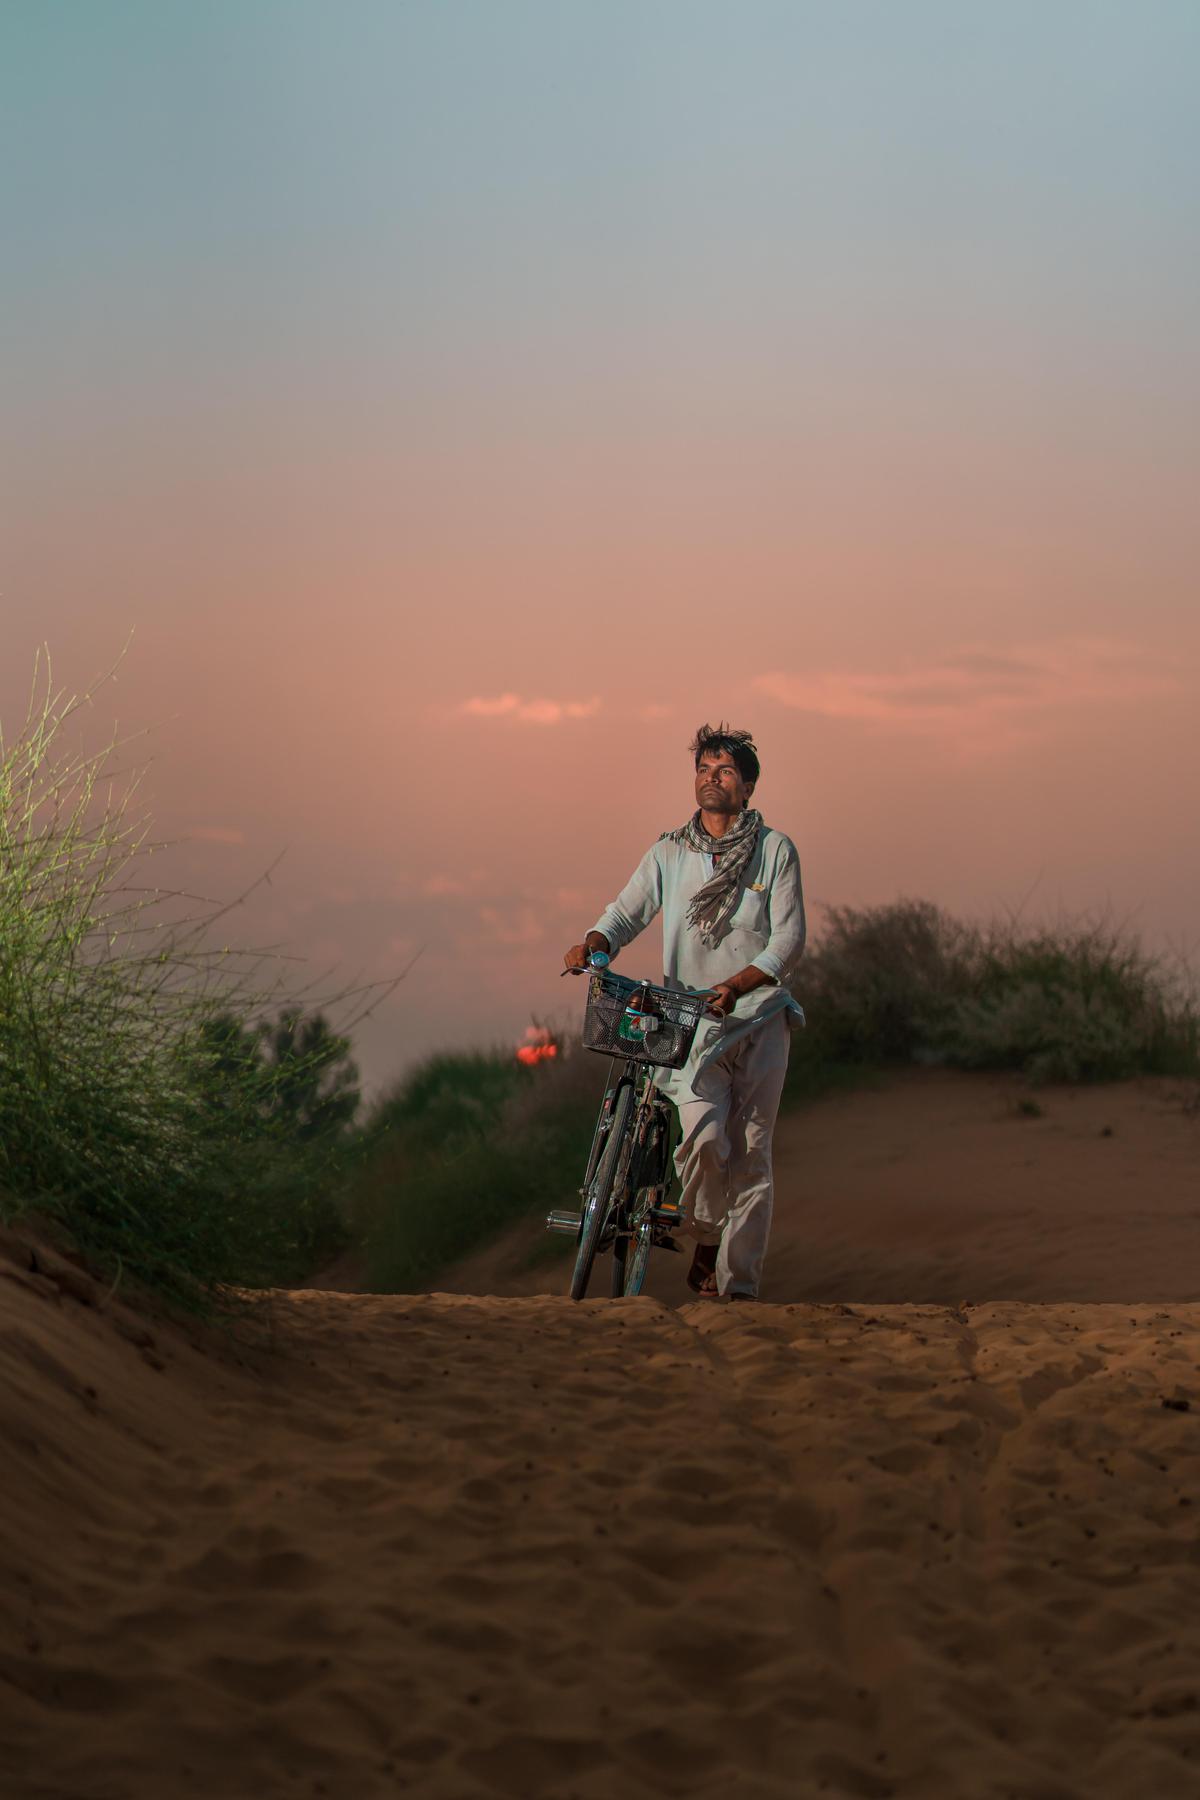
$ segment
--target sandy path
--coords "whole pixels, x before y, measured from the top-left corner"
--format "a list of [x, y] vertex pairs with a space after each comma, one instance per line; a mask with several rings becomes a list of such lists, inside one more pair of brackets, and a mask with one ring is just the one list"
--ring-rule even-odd
[[296, 1795], [605, 1800], [617, 1795], [926, 1797], [930, 1800], [1167, 1800], [1200, 1793], [1200, 1559], [1193, 1501], [1200, 1503], [1200, 1306], [695, 1306], [301, 1293], [274, 1299], [275, 1349], [242, 1356], [160, 1324], [147, 1343], [134, 1316], [67, 1293], [11, 1243], [0, 1265], [0, 1384], [6, 1463], [0, 1498], [0, 1789], [14, 1800], [264, 1800]]
[[[1016, 1107], [1031, 1096], [1018, 1081], [992, 1075], [911, 1069], [878, 1088], [831, 1097], [780, 1117], [775, 1140], [776, 1206], [762, 1298], [772, 1301], [962, 1302], [1004, 1299], [1101, 1301], [1200, 1300], [1200, 1122], [1195, 1085], [1158, 1079], [1101, 1086], [1052, 1088], [1036, 1093], [1041, 1117], [1024, 1117]], [[505, 1294], [565, 1291], [567, 1272], [563, 1263], [528, 1265], [547, 1242], [540, 1220], [532, 1220], [438, 1278], [447, 1291]], [[669, 1303], [686, 1302], [685, 1259], [653, 1255], [646, 1292]]]

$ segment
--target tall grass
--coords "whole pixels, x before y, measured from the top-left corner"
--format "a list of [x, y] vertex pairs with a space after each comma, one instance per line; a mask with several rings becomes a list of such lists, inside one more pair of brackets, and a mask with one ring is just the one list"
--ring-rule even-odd
[[96, 753], [71, 741], [96, 688], [77, 698], [52, 690], [49, 667], [39, 660], [29, 712], [15, 739], [0, 738], [0, 1212], [7, 1220], [31, 1211], [59, 1226], [98, 1266], [155, 1288], [179, 1305], [205, 1311], [234, 1284], [255, 1285], [297, 1275], [343, 1236], [335, 1184], [345, 1150], [330, 1137], [299, 1144], [271, 1098], [271, 1070], [221, 1064], [222, 1020], [258, 1021], [283, 994], [284, 979], [269, 957], [239, 954], [213, 937], [225, 909], [158, 888], [144, 876], [156, 846], [135, 803], [140, 776], [122, 769], [125, 744], [114, 738]]

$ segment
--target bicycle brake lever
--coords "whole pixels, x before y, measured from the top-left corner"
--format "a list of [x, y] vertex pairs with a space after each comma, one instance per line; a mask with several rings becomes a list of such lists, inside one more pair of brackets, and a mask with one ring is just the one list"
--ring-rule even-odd
[[596, 951], [589, 955], [588, 964], [584, 967], [575, 967], [569, 966], [560, 972], [560, 977], [567, 975], [578, 975], [604, 969], [610, 965], [611, 960], [610, 956], [603, 952]]

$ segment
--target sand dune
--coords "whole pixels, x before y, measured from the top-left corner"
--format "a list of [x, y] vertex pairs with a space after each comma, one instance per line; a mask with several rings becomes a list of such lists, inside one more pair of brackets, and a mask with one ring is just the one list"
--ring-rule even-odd
[[[836, 1096], [781, 1117], [776, 1134], [776, 1206], [762, 1298], [774, 1302], [817, 1301], [887, 1302], [1200, 1300], [1200, 1116], [1195, 1085], [1156, 1079], [1102, 1086], [1041, 1089], [1034, 1099], [1015, 1077], [913, 1069], [877, 1088]], [[439, 1287], [455, 1292], [509, 1294], [565, 1291], [564, 1265], [546, 1262], [547, 1234], [535, 1218], [439, 1277]], [[685, 1259], [654, 1255], [646, 1291], [671, 1305], [686, 1302]], [[1021, 1111], [1033, 1099], [1038, 1116]]]
[[252, 1349], [136, 1316], [66, 1265], [9, 1236], [0, 1259], [4, 1479], [0, 1493], [0, 1790], [11, 1800], [263, 1800], [300, 1795], [589, 1800], [645, 1796], [1127, 1800], [1200, 1794], [1200, 1544], [1200, 1304], [782, 1304], [743, 1308], [633, 1301], [276, 1294], [257, 1314], [273, 1338]]

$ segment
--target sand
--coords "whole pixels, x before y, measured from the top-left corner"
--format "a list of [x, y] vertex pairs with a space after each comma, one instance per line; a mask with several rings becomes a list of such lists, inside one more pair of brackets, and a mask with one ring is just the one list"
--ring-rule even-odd
[[[134, 1313], [72, 1268], [11, 1234], [0, 1245], [0, 1402], [5, 1460], [0, 1495], [0, 1791], [10, 1800], [273, 1800], [277, 1796], [708, 1797], [828, 1796], [1139, 1800], [1200, 1795], [1200, 1301], [1195, 1296], [1196, 1121], [1157, 1090], [1109, 1091], [1117, 1149], [1143, 1107], [1163, 1105], [1160, 1161], [1136, 1191], [1100, 1194], [1090, 1161], [1074, 1191], [1086, 1284], [1108, 1285], [1108, 1300], [994, 1298], [978, 1242], [1004, 1243], [1000, 1201], [962, 1169], [957, 1182], [980, 1225], [937, 1244], [937, 1210], [906, 1238], [894, 1220], [886, 1261], [858, 1265], [881, 1280], [893, 1257], [951, 1281], [972, 1270], [977, 1303], [785, 1300], [759, 1306], [440, 1294], [390, 1297], [310, 1291], [270, 1297], [271, 1343], [248, 1348]], [[1157, 1294], [1119, 1267], [1100, 1273], [1095, 1235], [1146, 1209], [1188, 1167], [1194, 1205], [1165, 1207]], [[849, 1192], [871, 1164], [858, 1108], [883, 1095], [840, 1100]], [[1023, 1228], [1068, 1267], [1064, 1201]], [[808, 1219], [828, 1268], [837, 1195], [810, 1191]], [[1019, 1148], [1042, 1121], [999, 1121]], [[808, 1112], [811, 1176], [826, 1110]], [[1073, 1114], [1086, 1158], [1091, 1115]], [[881, 1213], [855, 1244], [878, 1243]]]

